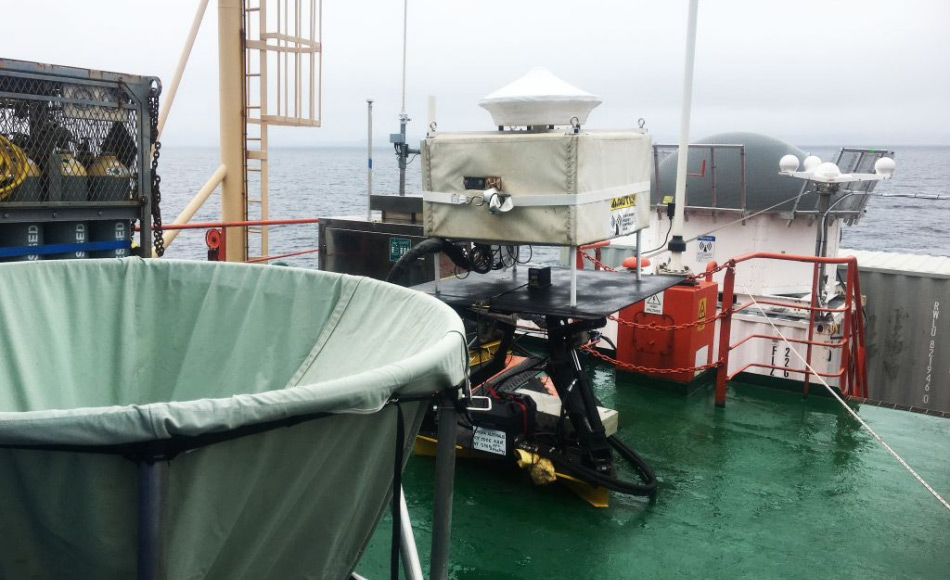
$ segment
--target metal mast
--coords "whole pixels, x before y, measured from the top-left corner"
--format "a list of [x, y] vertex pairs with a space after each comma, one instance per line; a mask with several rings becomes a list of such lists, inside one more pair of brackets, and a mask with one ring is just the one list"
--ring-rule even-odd
[[[243, 8], [241, 0], [218, 0], [219, 94], [220, 163], [228, 168], [221, 185], [221, 201], [222, 221], [246, 221], [246, 197], [243, 172], [245, 152], [243, 129], [245, 111], [243, 96], [244, 89], [242, 20]], [[245, 243], [230, 243], [227, 248], [226, 260], [231, 261], [243, 261], [247, 259]], [[228, 237], [235, 242], [245, 239], [245, 233], [237, 228], [229, 228]]]
[[390, 134], [390, 142], [393, 143], [397, 159], [399, 171], [399, 196], [405, 196], [406, 174], [409, 155], [419, 154], [419, 150], [411, 148], [407, 142], [407, 123], [411, 120], [406, 112], [406, 71], [408, 7], [408, 0], [404, 0], [403, 58], [402, 65], [402, 88], [401, 111], [399, 116], [400, 124], [400, 133]]
[[676, 186], [675, 191], [675, 212], [671, 224], [672, 238], [669, 242], [668, 248], [671, 253], [671, 260], [667, 270], [671, 272], [685, 272], [682, 262], [682, 254], [686, 249], [686, 245], [683, 239], [683, 218], [685, 210], [685, 193], [687, 176], [689, 141], [689, 131], [691, 107], [695, 51], [696, 26], [698, 6], [698, 0], [690, 0], [688, 11], [687, 39], [684, 70], [683, 91], [681, 114]]

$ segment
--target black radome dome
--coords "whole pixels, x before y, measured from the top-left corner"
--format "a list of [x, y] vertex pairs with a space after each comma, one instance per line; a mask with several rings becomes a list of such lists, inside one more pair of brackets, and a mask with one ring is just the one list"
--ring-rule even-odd
[[[698, 144], [740, 144], [745, 146], [746, 210], [752, 212], [758, 211], [795, 197], [801, 190], [803, 184], [801, 180], [779, 175], [779, 160], [786, 154], [796, 155], [801, 163], [807, 155], [802, 150], [787, 142], [761, 134], [746, 132], [728, 132], [710, 136], [694, 142]], [[738, 148], [717, 148], [715, 152], [716, 188], [715, 205], [713, 201], [712, 161], [709, 149], [691, 148], [690, 153], [686, 197], [687, 206], [741, 209], [741, 176], [740, 153]], [[674, 152], [659, 164], [659, 180], [654, 179], [652, 197], [656, 204], [661, 202], [664, 196], [673, 195], [675, 190], [676, 168], [678, 155]], [[791, 201], [771, 210], [777, 212], [791, 210], [795, 202]], [[699, 177], [704, 159], [706, 163], [705, 174]]]

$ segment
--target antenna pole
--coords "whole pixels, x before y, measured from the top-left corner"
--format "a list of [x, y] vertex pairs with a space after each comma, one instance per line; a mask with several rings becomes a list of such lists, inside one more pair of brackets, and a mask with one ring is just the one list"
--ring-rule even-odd
[[403, 116], [406, 114], [406, 75], [407, 53], [407, 32], [408, 10], [408, 0], [404, 0], [404, 18], [402, 68], [402, 89], [401, 112]]
[[683, 87], [683, 97], [681, 115], [681, 124], [679, 141], [677, 171], [675, 194], [675, 211], [672, 223], [672, 238], [668, 244], [668, 249], [671, 253], [671, 260], [668, 270], [674, 272], [681, 272], [685, 271], [682, 261], [682, 254], [686, 249], [686, 244], [683, 238], [683, 227], [685, 208], [685, 196], [688, 162], [689, 132], [693, 78], [698, 0], [690, 0], [688, 14], [688, 24]]
[[390, 141], [394, 145], [399, 171], [399, 196], [405, 196], [406, 184], [406, 173], [409, 155], [418, 154], [419, 150], [410, 148], [407, 141], [407, 123], [411, 120], [406, 112], [406, 62], [407, 28], [408, 0], [404, 0], [404, 22], [402, 88], [402, 97], [401, 112], [399, 116], [400, 124], [400, 133], [390, 134]]
[[371, 199], [373, 192], [372, 176], [373, 172], [372, 154], [373, 140], [373, 99], [368, 97], [367, 102], [368, 125], [367, 144], [367, 190], [368, 196], [367, 217], [368, 221], [372, 219], [371, 208], [372, 203]]
[[404, 112], [400, 114], [400, 133], [393, 136], [396, 150], [399, 172], [399, 196], [405, 196], [406, 186], [406, 172], [408, 164], [408, 157], [410, 153], [410, 149], [407, 143], [407, 124], [410, 119], [407, 114]]

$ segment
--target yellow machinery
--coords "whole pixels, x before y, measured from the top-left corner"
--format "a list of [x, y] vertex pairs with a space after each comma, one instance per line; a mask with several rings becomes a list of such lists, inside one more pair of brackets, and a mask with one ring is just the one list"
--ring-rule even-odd
[[29, 160], [23, 151], [4, 136], [0, 134], [0, 201], [11, 195], [26, 179], [30, 170]]

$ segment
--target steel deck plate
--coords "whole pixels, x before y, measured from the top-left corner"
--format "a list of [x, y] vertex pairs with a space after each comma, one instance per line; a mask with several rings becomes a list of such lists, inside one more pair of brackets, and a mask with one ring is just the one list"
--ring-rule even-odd
[[[518, 580], [668, 578], [791, 580], [947, 579], [950, 568], [950, 517], [940, 504], [830, 397], [731, 383], [726, 408], [715, 408], [712, 390], [700, 390], [690, 396], [657, 388], [657, 381], [637, 378], [588, 358], [594, 391], [604, 406], [618, 410], [621, 420], [618, 436], [650, 462], [660, 481], [655, 501], [610, 493], [610, 508], [595, 509], [560, 485], [534, 486], [527, 473], [510, 463], [485, 460], [457, 461], [450, 562], [457, 580]], [[950, 420], [862, 404], [854, 407], [941, 495], [950, 495]], [[426, 570], [430, 532], [434, 458], [416, 456], [409, 461], [403, 481], [422, 562]], [[382, 523], [356, 571], [369, 578], [386, 578], [390, 559], [390, 526]], [[631, 467], [621, 463], [618, 474], [625, 479], [636, 477]]]

